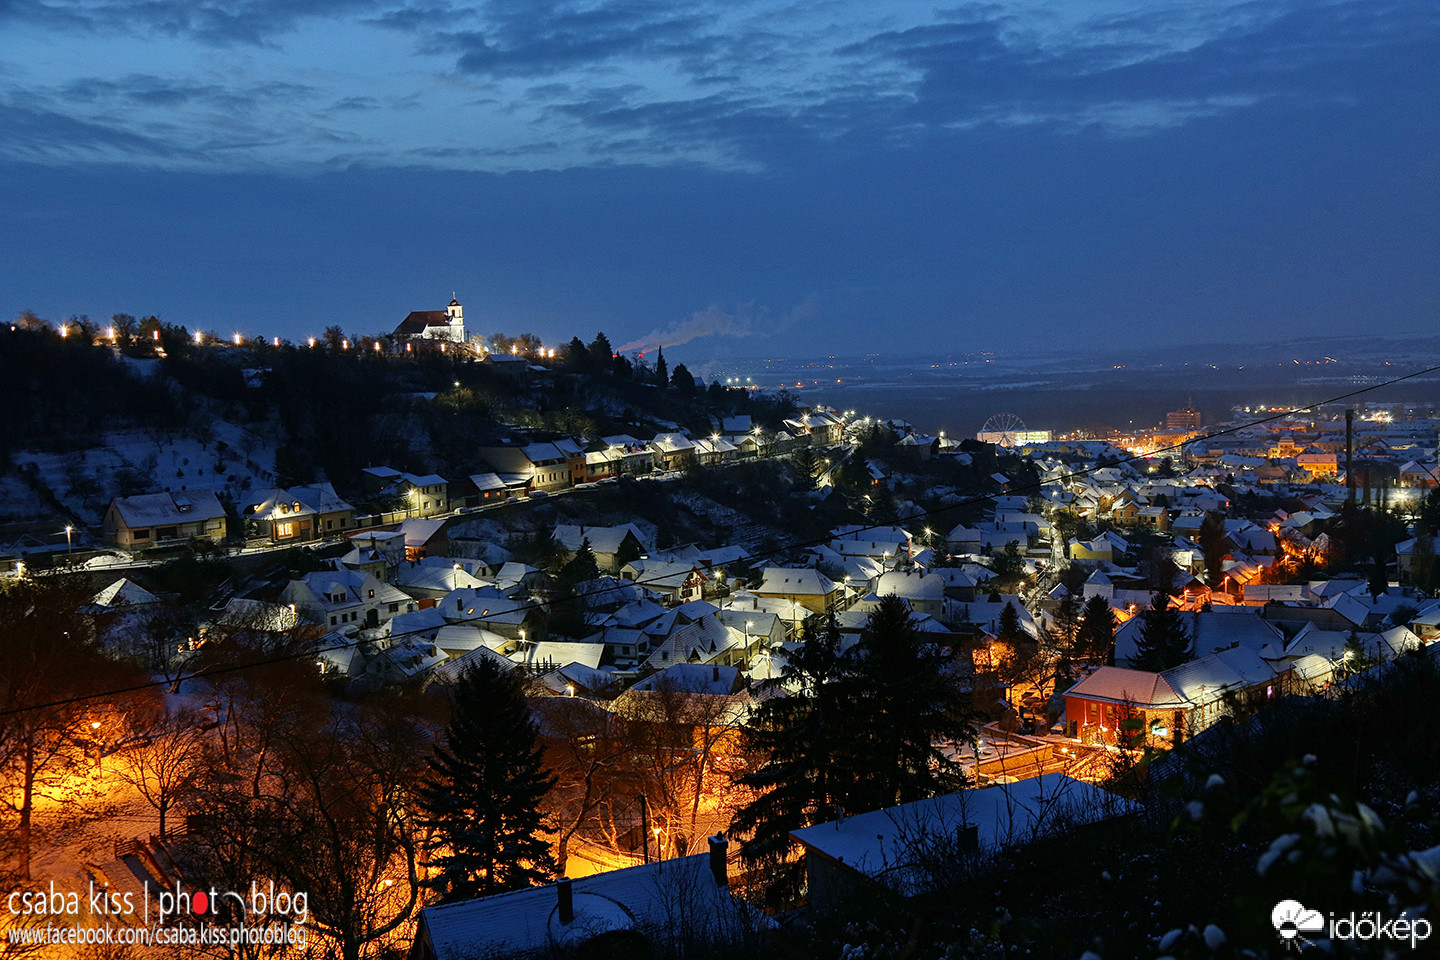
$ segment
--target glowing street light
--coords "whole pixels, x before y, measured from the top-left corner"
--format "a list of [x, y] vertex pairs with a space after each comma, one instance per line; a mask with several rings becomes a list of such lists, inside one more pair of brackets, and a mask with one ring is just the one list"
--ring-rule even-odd
[[73, 525], [66, 525], [64, 531], [67, 538], [67, 566], [73, 566], [73, 558], [72, 543]]

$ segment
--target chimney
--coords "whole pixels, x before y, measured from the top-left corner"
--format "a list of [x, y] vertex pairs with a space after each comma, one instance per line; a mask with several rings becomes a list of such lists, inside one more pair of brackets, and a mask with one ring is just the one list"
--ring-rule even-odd
[[559, 919], [562, 924], [569, 924], [574, 918], [572, 880], [567, 878], [563, 878], [556, 883], [558, 902], [557, 906]]
[[728, 888], [728, 867], [727, 863], [728, 841], [721, 833], [709, 838], [709, 863], [712, 874], [718, 887], [723, 888]]

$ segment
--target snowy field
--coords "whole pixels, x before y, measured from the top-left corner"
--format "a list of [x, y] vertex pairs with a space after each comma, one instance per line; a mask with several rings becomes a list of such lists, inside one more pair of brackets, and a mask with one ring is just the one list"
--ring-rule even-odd
[[223, 420], [211, 420], [205, 438], [190, 432], [160, 433], [143, 430], [116, 431], [108, 435], [105, 444], [82, 451], [63, 454], [23, 451], [15, 454], [16, 465], [33, 464], [42, 481], [65, 506], [90, 523], [98, 526], [112, 497], [123, 494], [206, 489], [239, 503], [252, 491], [273, 487], [275, 446], [267, 437]]

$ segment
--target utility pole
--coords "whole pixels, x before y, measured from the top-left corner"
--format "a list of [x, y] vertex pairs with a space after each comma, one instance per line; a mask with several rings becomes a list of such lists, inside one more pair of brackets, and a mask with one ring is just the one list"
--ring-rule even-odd
[[642, 792], [639, 796], [639, 800], [641, 815], [641, 821], [642, 843], [644, 854], [644, 863], [650, 863], [649, 842], [649, 816], [647, 799]]

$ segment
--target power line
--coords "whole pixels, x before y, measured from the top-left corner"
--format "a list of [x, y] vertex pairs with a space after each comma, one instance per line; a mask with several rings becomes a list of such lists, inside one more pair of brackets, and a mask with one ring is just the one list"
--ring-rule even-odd
[[[314, 658], [322, 653], [353, 649], [370, 640], [357, 639], [348, 643], [291, 653], [225, 666], [209, 667], [170, 679], [163, 679], [104, 691], [0, 710], [1, 717], [111, 697], [168, 685], [176, 687], [189, 680], [205, 679], [281, 663]], [[1336, 403], [1422, 376], [1440, 371], [1438, 364], [1307, 405], [1161, 447], [1149, 454], [1137, 454], [1062, 475], [1048, 482], [1065, 482], [1086, 477], [1098, 470], [1149, 459], [1155, 455], [1180, 450], [1186, 445], [1228, 435], [1243, 429], [1284, 419], [1297, 413]], [[846, 536], [888, 528], [950, 513], [994, 500], [997, 494], [979, 494], [955, 503], [913, 513], [890, 523], [876, 523], [855, 527]], [[834, 538], [826, 536], [796, 542], [743, 556], [740, 561], [750, 566], [758, 560], [831, 542]], [[578, 601], [626, 589], [628, 584], [640, 586], [674, 578], [671, 574], [596, 589], [573, 597]], [[510, 608], [512, 613], [546, 609], [545, 601], [533, 601]], [[1039, 492], [1047, 481], [1040, 480], [1018, 487], [1016, 493]], [[428, 634], [427, 628], [390, 635], [390, 641]]]

